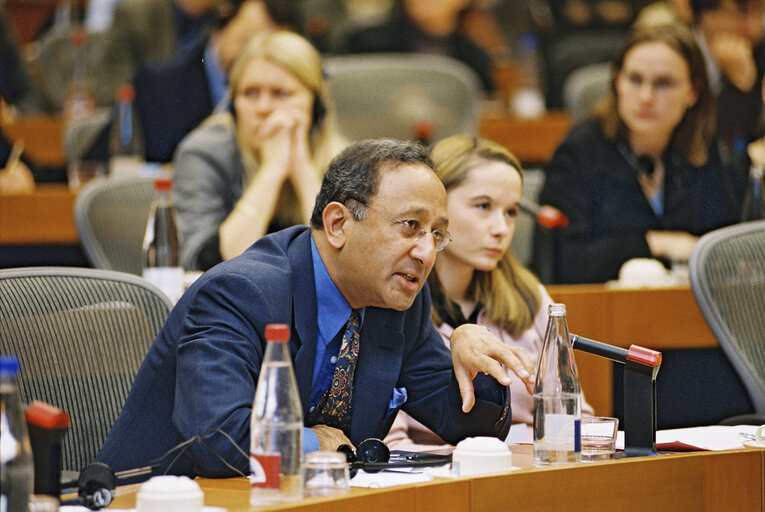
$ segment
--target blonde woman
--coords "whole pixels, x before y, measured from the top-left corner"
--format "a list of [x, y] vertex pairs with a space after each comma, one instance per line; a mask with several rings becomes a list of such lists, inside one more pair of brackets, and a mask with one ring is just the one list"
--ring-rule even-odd
[[184, 243], [183, 263], [186, 269], [206, 270], [219, 262], [238, 255], [266, 233], [292, 225], [308, 222], [326, 164], [346, 145], [336, 130], [329, 91], [323, 77], [321, 56], [309, 42], [293, 32], [279, 31], [273, 33], [256, 35], [244, 48], [232, 65], [229, 75], [229, 85], [232, 102], [228, 111], [213, 115], [185, 138], [174, 158], [175, 180], [173, 194]]
[[[455, 135], [441, 141], [430, 151], [436, 170], [447, 191], [447, 208], [452, 241], [438, 256], [428, 281], [432, 300], [432, 318], [447, 346], [452, 332], [462, 324], [472, 323], [484, 326], [507, 344], [524, 348], [535, 365], [541, 351], [547, 320], [547, 306], [552, 300], [536, 277], [515, 259], [510, 249], [522, 191], [522, 169], [517, 159], [502, 146], [494, 142], [465, 135]], [[400, 413], [385, 441], [391, 449], [418, 450], [444, 443], [435, 434], [404, 413]], [[532, 396], [522, 380], [514, 378], [511, 387], [512, 423], [532, 423]], [[584, 403], [583, 410], [587, 415], [592, 413], [591, 407]]]

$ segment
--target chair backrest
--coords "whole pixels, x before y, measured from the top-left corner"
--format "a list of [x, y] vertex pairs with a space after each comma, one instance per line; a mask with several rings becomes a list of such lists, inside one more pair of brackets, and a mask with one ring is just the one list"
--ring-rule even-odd
[[765, 220], [739, 224], [713, 231], [701, 237], [694, 249], [690, 262], [691, 284], [694, 295], [705, 318], [722, 349], [741, 378], [757, 413], [765, 413]]
[[576, 120], [582, 120], [587, 116], [594, 105], [607, 94], [611, 86], [612, 66], [611, 62], [605, 62], [586, 65], [571, 72], [565, 79], [563, 85], [563, 100], [565, 109]]
[[141, 275], [142, 246], [147, 223], [155, 193], [153, 186], [154, 179], [150, 177], [133, 177], [129, 178], [111, 178], [97, 179], [87, 184], [78, 194], [75, 204], [75, 221], [81, 244], [89, 261], [94, 267], [131, 273]]
[[[72, 41], [71, 31], [51, 30], [42, 37], [40, 41], [38, 59], [44, 90], [51, 104], [57, 109], [61, 109], [70, 86], [74, 70], [75, 58], [75, 51]], [[88, 32], [85, 40], [84, 47], [86, 73], [91, 80], [95, 80], [94, 72], [102, 60], [105, 46], [106, 32]]]
[[[511, 250], [518, 261], [527, 267], [531, 266], [533, 257], [533, 240], [536, 221], [533, 215], [524, 210], [520, 210], [516, 218], [515, 226], [515, 230], [511, 244]], [[544, 180], [544, 171], [541, 169], [524, 169], [523, 176], [523, 185], [522, 196], [525, 200], [534, 204], [538, 204], [538, 199]]]
[[418, 138], [418, 131], [422, 129], [430, 142], [458, 133], [476, 134], [479, 102], [482, 94], [479, 81], [474, 71], [458, 60], [446, 56], [423, 54], [397, 53], [393, 54], [361, 54], [329, 57], [325, 59], [325, 68], [329, 77], [329, 84], [335, 103], [340, 131], [349, 140], [380, 137], [393, 137], [406, 140]]
[[68, 412], [73, 424], [64, 438], [62, 449], [62, 470], [79, 471], [93, 460], [122, 408], [140, 364], [171, 309], [169, 299], [158, 289], [141, 278], [125, 273], [91, 269], [51, 267], [0, 270], [0, 353], [16, 355], [21, 362], [20, 387], [23, 401], [27, 403], [37, 399], [59, 407]]

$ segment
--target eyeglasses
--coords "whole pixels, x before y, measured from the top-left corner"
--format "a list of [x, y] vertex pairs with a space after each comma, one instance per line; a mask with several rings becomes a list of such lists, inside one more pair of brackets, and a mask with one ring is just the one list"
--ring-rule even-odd
[[404, 238], [415, 242], [419, 240], [428, 233], [432, 235], [436, 251], [441, 251], [449, 244], [452, 239], [451, 235], [448, 230], [437, 228], [429, 231], [421, 227], [419, 221], [411, 219], [402, 221], [378, 209], [358, 201], [363, 206], [384, 216], [393, 221], [401, 226], [401, 233]]

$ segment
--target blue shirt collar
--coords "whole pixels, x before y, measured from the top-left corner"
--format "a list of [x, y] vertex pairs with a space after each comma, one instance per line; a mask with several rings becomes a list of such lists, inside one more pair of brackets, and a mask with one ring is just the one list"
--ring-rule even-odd
[[214, 37], [210, 37], [205, 45], [204, 56], [204, 67], [206, 76], [209, 86], [210, 96], [213, 106], [218, 106], [226, 95], [226, 90], [227, 86], [225, 73], [221, 67], [217, 52], [218, 46], [214, 41]]
[[311, 237], [311, 247], [316, 293], [317, 311], [317, 320], [319, 332], [319, 339], [323, 339], [325, 343], [329, 343], [344, 326], [351, 313], [351, 308], [329, 275], [319, 253], [312, 235]]

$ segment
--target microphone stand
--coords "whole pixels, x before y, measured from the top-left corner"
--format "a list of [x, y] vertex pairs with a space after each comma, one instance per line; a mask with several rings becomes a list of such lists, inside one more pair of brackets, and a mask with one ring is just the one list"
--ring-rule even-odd
[[625, 454], [628, 457], [649, 455], [655, 452], [657, 423], [656, 408], [656, 378], [660, 367], [662, 356], [660, 352], [632, 344], [628, 350], [571, 334], [570, 338], [573, 348], [585, 352], [612, 360], [625, 365], [624, 376], [624, 394], [623, 398], [624, 410]]

